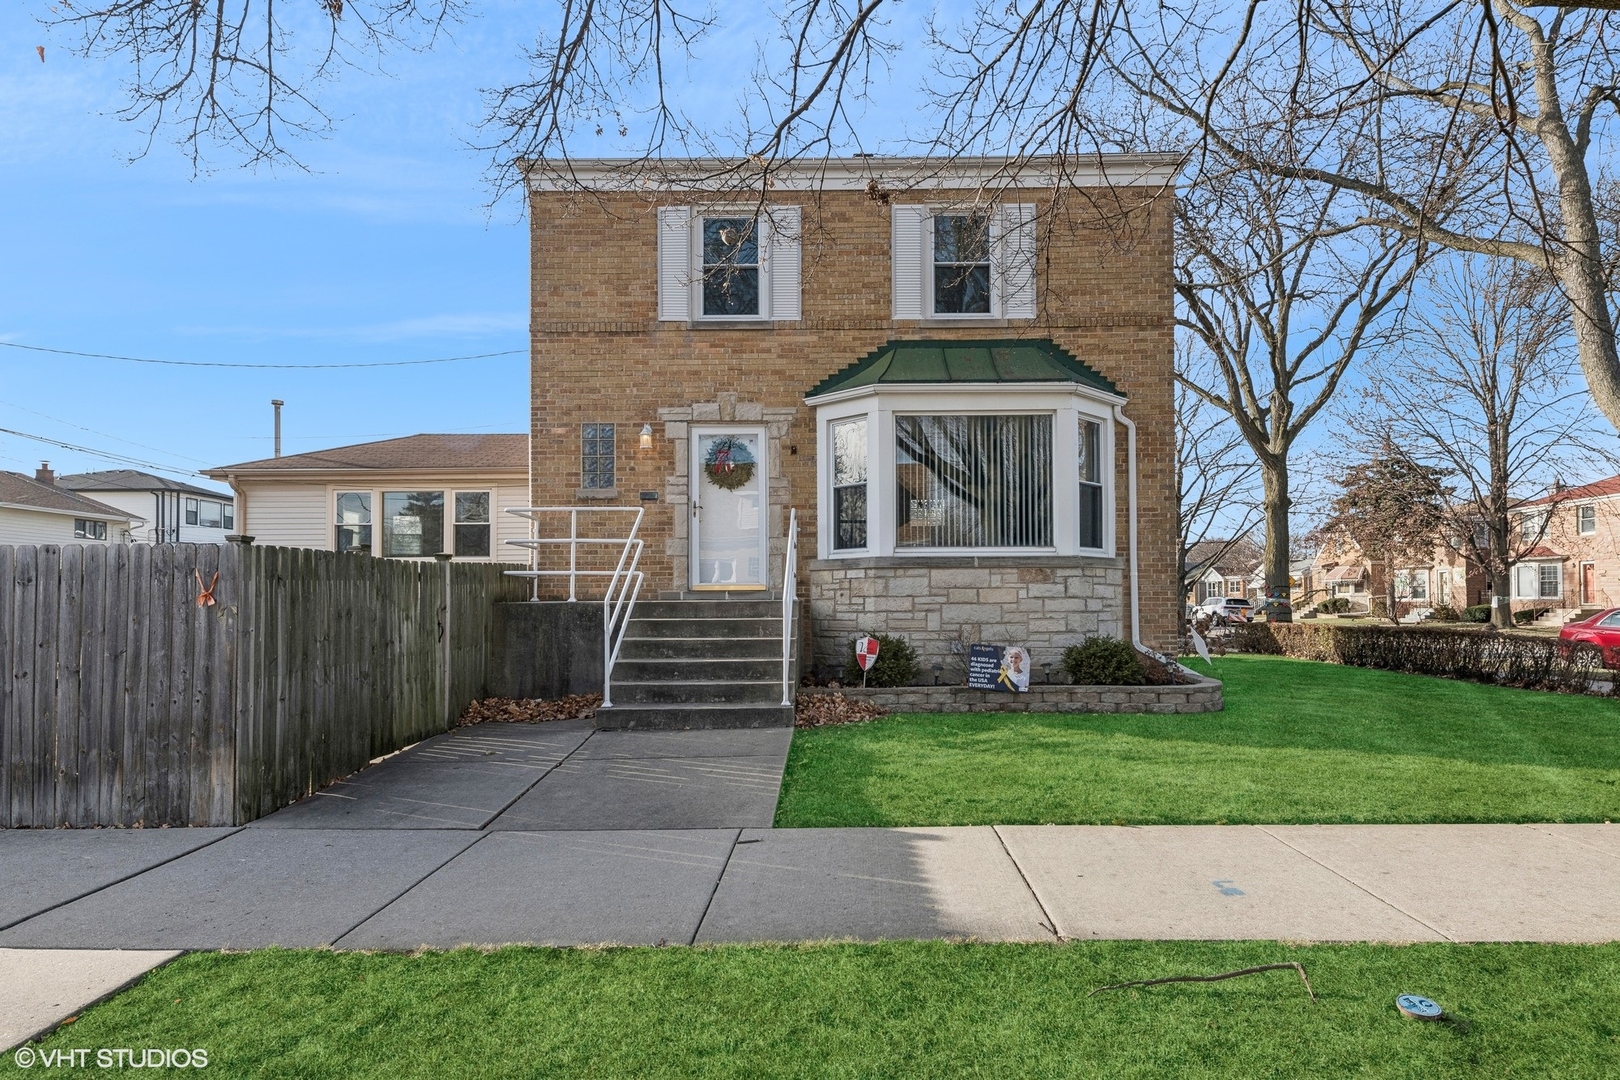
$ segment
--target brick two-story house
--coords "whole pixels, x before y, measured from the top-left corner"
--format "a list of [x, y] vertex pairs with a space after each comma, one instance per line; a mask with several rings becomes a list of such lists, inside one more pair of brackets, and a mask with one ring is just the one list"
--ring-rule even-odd
[[816, 667], [841, 666], [852, 638], [865, 630], [902, 634], [919, 651], [926, 672], [977, 640], [1027, 646], [1037, 662], [1054, 665], [1063, 647], [1095, 634], [1133, 636], [1151, 648], [1173, 649], [1180, 623], [1174, 446], [1172, 244], [1175, 157], [1105, 154], [1057, 185], [1052, 164], [855, 158], [775, 170], [763, 195], [711, 190], [717, 163], [674, 164], [656, 181], [625, 182], [622, 162], [575, 162], [530, 173], [532, 292], [532, 495], [535, 505], [642, 505], [648, 597], [767, 597], [781, 589], [789, 509], [798, 511], [799, 580]]

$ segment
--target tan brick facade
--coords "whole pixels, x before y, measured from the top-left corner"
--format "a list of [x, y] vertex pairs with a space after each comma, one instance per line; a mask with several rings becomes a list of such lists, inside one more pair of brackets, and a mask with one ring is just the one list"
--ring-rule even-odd
[[[750, 325], [657, 321], [657, 207], [699, 203], [691, 193], [532, 192], [532, 344], [531, 412], [533, 497], [537, 506], [581, 503], [581, 424], [617, 424], [616, 486], [608, 503], [643, 506], [649, 594], [678, 594], [686, 588], [688, 423], [705, 420], [754, 421], [769, 431], [772, 583], [779, 582], [787, 507], [798, 510], [801, 596], [816, 555], [816, 417], [803, 396], [819, 381], [893, 339], [1049, 338], [1119, 386], [1138, 429], [1139, 564], [1142, 639], [1152, 647], [1172, 648], [1179, 628], [1173, 390], [1172, 191], [1157, 185], [1071, 192], [1054, 210], [1051, 191], [1007, 192], [1003, 200], [1039, 203], [1038, 319], [943, 324], [890, 319], [890, 206], [860, 190], [774, 191], [769, 201], [802, 207], [802, 320]], [[1073, 574], [1113, 580], [1108, 610], [1095, 619], [1100, 632], [1129, 633], [1124, 430], [1115, 439], [1117, 559], [1071, 559]], [[644, 424], [653, 425], [653, 446], [643, 451], [636, 439]], [[931, 196], [898, 194], [894, 202], [926, 202]], [[843, 632], [849, 620], [842, 614], [825, 632]], [[1015, 577], [1020, 558], [1000, 559]], [[975, 590], [1004, 589], [987, 577]]]

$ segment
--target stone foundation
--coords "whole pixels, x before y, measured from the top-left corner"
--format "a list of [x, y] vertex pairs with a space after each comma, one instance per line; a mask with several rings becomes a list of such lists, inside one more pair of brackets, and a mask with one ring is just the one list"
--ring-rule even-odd
[[971, 557], [816, 560], [808, 563], [808, 611], [813, 641], [813, 670], [823, 676], [843, 671], [852, 639], [868, 632], [901, 635], [916, 649], [922, 666], [920, 682], [964, 683], [967, 645], [978, 642], [1023, 646], [1030, 651], [1035, 680], [1058, 677], [1063, 650], [1094, 635], [1121, 637], [1125, 634], [1124, 559], [1036, 556], [1013, 558]]
[[1121, 713], [1184, 714], [1218, 712], [1224, 708], [1221, 682], [1198, 674], [1196, 683], [1160, 686], [1032, 685], [1027, 693], [1011, 693], [971, 689], [963, 685], [905, 687], [885, 689], [844, 688], [840, 692], [852, 698], [870, 701], [894, 713], [1022, 712], [1041, 713]]

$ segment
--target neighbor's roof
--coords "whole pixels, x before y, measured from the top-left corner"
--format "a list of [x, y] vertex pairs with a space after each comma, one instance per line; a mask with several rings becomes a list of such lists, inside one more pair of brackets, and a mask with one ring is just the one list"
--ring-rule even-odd
[[528, 464], [528, 436], [523, 434], [422, 434], [227, 465], [205, 470], [205, 474], [217, 480], [235, 474], [360, 470], [389, 471], [525, 471]]
[[232, 498], [230, 494], [132, 469], [97, 471], [59, 476], [56, 485], [78, 491], [133, 492], [178, 492], [228, 500]]
[[1566, 560], [1570, 556], [1558, 552], [1544, 545], [1538, 545], [1520, 555], [1520, 561], [1529, 560]]
[[29, 508], [48, 512], [80, 514], [88, 518], [128, 521], [144, 519], [63, 488], [40, 482], [23, 474], [9, 471], [0, 471], [0, 505]]
[[1124, 396], [1115, 384], [1048, 339], [1009, 339], [1005, 340], [957, 340], [890, 341], [853, 364], [824, 379], [806, 394], [807, 400], [837, 392], [865, 387], [914, 385], [1075, 382], [1115, 396]]
[[1342, 565], [1329, 570], [1325, 577], [1326, 581], [1357, 581], [1367, 573], [1364, 567], [1353, 565]]
[[1186, 573], [1191, 576], [1200, 576], [1211, 568], [1223, 576], [1241, 576], [1257, 570], [1263, 554], [1258, 544], [1248, 537], [1241, 537], [1235, 540], [1216, 539], [1196, 542], [1187, 549], [1185, 557]]
[[1599, 498], [1620, 494], [1620, 474], [1576, 487], [1566, 488], [1554, 494], [1517, 504], [1513, 509], [1519, 509], [1544, 503]]

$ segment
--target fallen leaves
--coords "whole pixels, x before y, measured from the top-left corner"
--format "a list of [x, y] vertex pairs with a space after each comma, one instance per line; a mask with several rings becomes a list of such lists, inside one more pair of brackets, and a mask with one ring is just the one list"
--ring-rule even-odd
[[556, 700], [535, 699], [487, 698], [472, 702], [458, 720], [457, 726], [491, 722], [516, 723], [533, 723], [584, 718], [592, 715], [601, 704], [602, 699], [600, 694], [568, 695]]
[[832, 725], [865, 722], [886, 714], [886, 710], [872, 702], [849, 697], [841, 693], [829, 692], [801, 692], [795, 698], [795, 727], [808, 728]]

